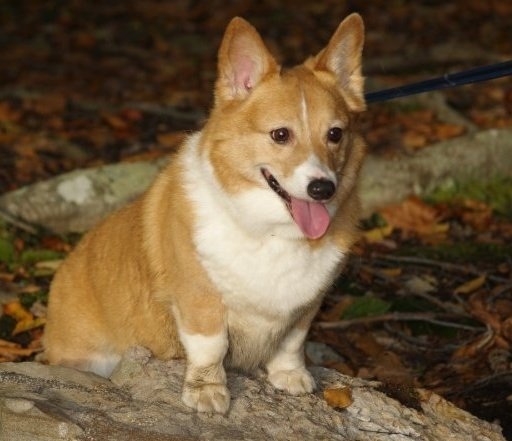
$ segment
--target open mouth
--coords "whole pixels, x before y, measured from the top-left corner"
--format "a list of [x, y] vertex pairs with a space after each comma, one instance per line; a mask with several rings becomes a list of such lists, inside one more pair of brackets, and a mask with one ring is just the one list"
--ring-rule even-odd
[[289, 194], [283, 189], [275, 177], [265, 168], [260, 168], [261, 172], [268, 184], [270, 188], [282, 198], [286, 205], [289, 210], [291, 210], [291, 198]]
[[330, 215], [324, 203], [318, 202], [314, 202], [297, 198], [291, 195], [283, 188], [275, 177], [265, 168], [260, 168], [261, 172], [270, 188], [282, 199], [292, 218], [297, 225], [306, 237], [310, 239], [317, 239], [323, 236], [326, 232], [330, 224]]

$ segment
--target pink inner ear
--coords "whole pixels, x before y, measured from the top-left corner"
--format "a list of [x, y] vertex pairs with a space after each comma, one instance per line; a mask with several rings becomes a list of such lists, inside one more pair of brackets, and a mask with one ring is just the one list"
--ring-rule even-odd
[[243, 89], [248, 90], [252, 89], [253, 85], [253, 81], [255, 68], [255, 64], [248, 56], [240, 55], [238, 59], [233, 62], [234, 71], [234, 75], [235, 85], [237, 89]]

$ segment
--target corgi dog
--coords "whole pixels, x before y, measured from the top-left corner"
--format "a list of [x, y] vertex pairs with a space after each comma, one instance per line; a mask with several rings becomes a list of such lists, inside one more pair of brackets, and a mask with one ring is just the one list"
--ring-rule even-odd
[[224, 413], [229, 409], [230, 395], [226, 385], [225, 368], [265, 372], [270, 384], [291, 394], [310, 393], [316, 386], [304, 363], [304, 340], [323, 297], [338, 275], [357, 236], [358, 208], [357, 182], [366, 147], [356, 128], [356, 115], [365, 109], [361, 65], [364, 29], [362, 17], [352, 13], [339, 26], [326, 47], [315, 56], [288, 70], [281, 69], [266, 47], [257, 31], [242, 18], [234, 18], [228, 25], [219, 50], [213, 110], [201, 131], [190, 136], [143, 196], [113, 214], [85, 235], [57, 272], [51, 286], [44, 343], [47, 362], [94, 372], [108, 377], [127, 348], [136, 344], [149, 348], [156, 357], [163, 359], [186, 357], [187, 363], [182, 392], [183, 403], [198, 411]]

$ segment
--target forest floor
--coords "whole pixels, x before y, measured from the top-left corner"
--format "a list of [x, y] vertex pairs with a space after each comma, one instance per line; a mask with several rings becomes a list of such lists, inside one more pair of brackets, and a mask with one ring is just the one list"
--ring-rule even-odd
[[[0, 194], [74, 169], [122, 161], [139, 161], [173, 153], [187, 132], [200, 127], [211, 105], [216, 51], [229, 18], [240, 14], [256, 26], [279, 60], [289, 66], [322, 49], [341, 18], [353, 10], [362, 13], [367, 29], [364, 69], [369, 90], [399, 85], [476, 66], [512, 59], [512, 2], [482, 2], [477, 0], [400, 2], [324, 1], [313, 3], [270, 0], [259, 2], [134, 1], [91, 4], [80, 0], [39, 2], [23, 0], [0, 2]], [[363, 233], [345, 272], [327, 298], [309, 338], [329, 345], [336, 354], [323, 357], [322, 364], [348, 374], [382, 381], [392, 386], [419, 386], [431, 389], [482, 418], [500, 421], [507, 437], [512, 437], [512, 179], [498, 177], [484, 183], [472, 182], [450, 189], [441, 189], [424, 200], [413, 198], [383, 209], [363, 221]], [[371, 151], [379, 155], [412, 154], [437, 142], [483, 129], [512, 127], [512, 81], [505, 79], [442, 91], [442, 101], [455, 117], [448, 121], [435, 106], [399, 101], [371, 105], [360, 121]], [[0, 361], [27, 360], [39, 351], [44, 328], [46, 298], [52, 274], [78, 238], [56, 236], [47, 231], [35, 236], [3, 222], [0, 232]]]

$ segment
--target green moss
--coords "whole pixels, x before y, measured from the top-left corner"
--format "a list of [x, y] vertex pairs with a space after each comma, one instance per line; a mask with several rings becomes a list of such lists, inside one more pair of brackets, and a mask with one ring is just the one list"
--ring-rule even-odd
[[62, 258], [63, 254], [55, 251], [43, 249], [27, 249], [21, 253], [19, 261], [23, 264], [26, 264], [30, 265], [38, 262], [56, 260]]
[[370, 295], [366, 295], [358, 298], [343, 312], [341, 319], [351, 319], [363, 317], [376, 316], [381, 315], [387, 312], [391, 308], [391, 303]]
[[471, 181], [459, 182], [450, 181], [434, 190], [432, 193], [425, 197], [426, 201], [432, 203], [451, 203], [454, 201], [462, 199], [471, 199], [487, 203], [494, 211], [497, 215], [512, 219], [512, 177], [502, 177], [494, 177], [487, 181]]

